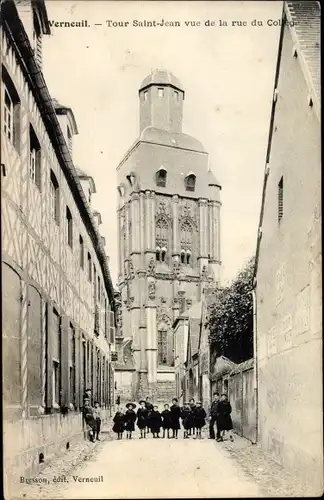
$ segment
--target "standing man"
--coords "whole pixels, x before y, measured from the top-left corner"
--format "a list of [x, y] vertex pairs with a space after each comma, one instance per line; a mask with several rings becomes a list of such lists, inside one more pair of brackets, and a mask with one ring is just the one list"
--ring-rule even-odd
[[210, 412], [209, 433], [209, 439], [215, 439], [215, 435], [214, 426], [216, 422], [217, 435], [216, 433], [216, 439], [220, 439], [219, 419], [219, 404], [220, 400], [218, 391], [213, 394], [213, 400], [210, 408]]
[[83, 415], [83, 420], [86, 425], [87, 437], [88, 437], [90, 441], [94, 442], [95, 440], [95, 422], [93, 412], [93, 410], [90, 404], [90, 400], [86, 398], [84, 398]]

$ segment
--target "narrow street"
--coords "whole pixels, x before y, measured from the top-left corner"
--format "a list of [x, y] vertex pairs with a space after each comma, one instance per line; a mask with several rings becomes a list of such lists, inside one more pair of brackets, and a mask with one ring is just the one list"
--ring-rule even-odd
[[[151, 498], [164, 497], [170, 498], [197, 497], [256, 497], [259, 492], [257, 486], [248, 480], [244, 476], [235, 465], [222, 451], [222, 444], [211, 440], [155, 439], [151, 437], [144, 439], [138, 439], [115, 441], [106, 444], [95, 458], [74, 472], [64, 493], [64, 499], [79, 498]], [[96, 477], [103, 475], [103, 482], [97, 483], [82, 482], [74, 481], [73, 476], [84, 478]]]

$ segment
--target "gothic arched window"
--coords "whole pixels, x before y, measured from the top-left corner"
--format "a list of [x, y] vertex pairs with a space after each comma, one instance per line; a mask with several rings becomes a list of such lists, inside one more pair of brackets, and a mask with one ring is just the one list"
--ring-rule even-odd
[[189, 265], [191, 262], [190, 263], [191, 259], [191, 251], [189, 250], [187, 250], [186, 257], [186, 263]]
[[185, 250], [181, 250], [181, 263], [184, 264], [185, 262], [185, 256], [186, 258]]
[[160, 247], [157, 246], [156, 249], [156, 261], [160, 261], [161, 257], [161, 251]]
[[162, 187], [166, 187], [167, 176], [167, 172], [164, 168], [160, 168], [156, 173], [156, 182], [157, 186]]
[[162, 327], [162, 328], [158, 330], [158, 353], [157, 351], [158, 363], [159, 365], [163, 364], [167, 364], [168, 351], [167, 340], [167, 332], [166, 328]]
[[169, 225], [166, 219], [162, 217], [161, 217], [157, 219], [156, 224], [156, 249], [159, 249], [159, 259], [156, 260], [160, 260], [164, 262], [166, 259], [167, 252], [168, 248], [168, 243]]
[[187, 191], [193, 191], [195, 190], [196, 178], [195, 174], [191, 173], [185, 177], [185, 187]]

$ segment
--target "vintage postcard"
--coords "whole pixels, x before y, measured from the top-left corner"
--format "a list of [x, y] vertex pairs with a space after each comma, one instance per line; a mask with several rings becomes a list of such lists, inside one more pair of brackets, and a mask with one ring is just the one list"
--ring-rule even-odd
[[321, 166], [320, 4], [316, 1], [219, 1], [1, 0], [1, 198], [4, 493], [6, 499], [218, 498], [322, 496], [323, 491]]

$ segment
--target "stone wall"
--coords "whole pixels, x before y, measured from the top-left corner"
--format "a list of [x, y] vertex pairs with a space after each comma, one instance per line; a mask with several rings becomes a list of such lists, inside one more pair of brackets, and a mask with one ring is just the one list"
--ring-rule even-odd
[[[17, 478], [20, 474], [28, 477], [38, 472], [41, 461], [48, 462], [61, 453], [73, 447], [76, 442], [85, 438], [82, 415], [81, 413], [71, 413], [65, 416], [59, 413], [38, 417], [18, 420], [11, 422], [4, 422], [3, 436], [5, 463], [4, 461], [5, 475]], [[103, 409], [102, 412], [104, 422], [108, 420], [109, 416], [109, 409]]]

